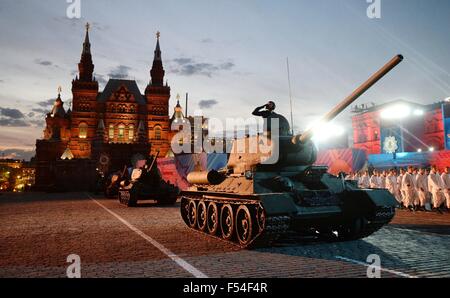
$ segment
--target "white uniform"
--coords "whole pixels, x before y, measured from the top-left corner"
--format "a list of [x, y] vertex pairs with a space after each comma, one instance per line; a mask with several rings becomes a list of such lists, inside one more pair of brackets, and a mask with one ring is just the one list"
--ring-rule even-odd
[[378, 178], [380, 178], [380, 188], [385, 189], [387, 188], [386, 184], [386, 180], [387, 176], [382, 175]]
[[397, 176], [397, 183], [398, 191], [401, 201], [403, 201], [404, 195], [402, 186], [403, 176], [402, 174], [399, 174], [399, 176]]
[[418, 195], [420, 206], [424, 207], [427, 202], [428, 186], [428, 177], [424, 174], [418, 174], [416, 177], [416, 188]]
[[394, 175], [388, 175], [386, 178], [386, 182], [385, 182], [387, 190], [394, 196], [399, 203], [402, 201], [400, 196], [399, 195], [397, 183], [397, 177]]
[[370, 186], [370, 181], [368, 176], [366, 175], [364, 175], [359, 178], [358, 184], [360, 188], [369, 188]]
[[438, 209], [445, 199], [442, 191], [443, 187], [443, 183], [441, 178], [438, 174], [434, 173], [430, 173], [428, 177], [428, 181], [429, 191], [430, 191], [432, 195], [432, 199], [433, 207]]
[[370, 179], [370, 188], [376, 189], [380, 188], [380, 180], [378, 176], [374, 175], [372, 175]]
[[405, 207], [413, 206], [414, 205], [415, 197], [415, 186], [413, 174], [407, 173], [403, 176], [402, 184], [403, 194], [404, 192], [403, 202]]
[[441, 176], [442, 182], [443, 182], [444, 190], [444, 194], [446, 201], [446, 207], [450, 209], [450, 173], [446, 174], [447, 173], [443, 173]]

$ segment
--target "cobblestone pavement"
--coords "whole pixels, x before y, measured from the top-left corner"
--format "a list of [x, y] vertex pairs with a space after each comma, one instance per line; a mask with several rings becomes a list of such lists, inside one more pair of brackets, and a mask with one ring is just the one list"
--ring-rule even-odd
[[300, 243], [281, 243], [275, 247], [253, 250], [242, 250], [234, 246], [188, 230], [181, 220], [178, 207], [161, 207], [150, 204], [142, 204], [136, 208], [125, 208], [116, 201], [98, 197], [94, 200], [84, 193], [53, 194], [30, 193], [26, 194], [4, 194], [0, 196], [0, 277], [66, 277], [67, 255], [76, 254], [81, 257], [81, 272], [83, 277], [190, 277], [194, 276], [223, 277], [366, 277], [367, 267], [365, 263], [368, 255], [375, 254], [381, 257], [382, 277], [450, 277], [450, 214], [412, 213], [400, 210], [392, 224], [363, 240], [341, 243], [327, 243], [305, 240]]

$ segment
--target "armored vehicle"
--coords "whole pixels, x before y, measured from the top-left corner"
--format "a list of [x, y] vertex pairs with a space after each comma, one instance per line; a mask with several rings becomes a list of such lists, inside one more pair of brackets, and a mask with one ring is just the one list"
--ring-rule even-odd
[[133, 169], [130, 180], [125, 180], [120, 182], [120, 187], [118, 191], [118, 197], [120, 203], [129, 207], [133, 207], [136, 206], [139, 200], [153, 200], [160, 204], [173, 204], [176, 202], [179, 191], [177, 187], [162, 179], [162, 178], [157, 167], [157, 160], [159, 153], [159, 151], [156, 156], [147, 159], [146, 164], [141, 168]]
[[[313, 133], [312, 128], [301, 135], [281, 135], [276, 138], [267, 134], [235, 140], [227, 166], [223, 170], [206, 172], [191, 172], [187, 178], [192, 187], [180, 193], [181, 203], [180, 209], [182, 218], [188, 227], [199, 232], [245, 247], [268, 246], [280, 237], [285, 235], [309, 233], [335, 241], [344, 241], [367, 237], [391, 221], [395, 214], [396, 200], [386, 189], [360, 189], [352, 183], [327, 173], [327, 167], [314, 165], [317, 153], [316, 148], [311, 140]], [[322, 118], [322, 122], [330, 121], [334, 118], [392, 69], [403, 60], [403, 56], [396, 56], [326, 115]]]

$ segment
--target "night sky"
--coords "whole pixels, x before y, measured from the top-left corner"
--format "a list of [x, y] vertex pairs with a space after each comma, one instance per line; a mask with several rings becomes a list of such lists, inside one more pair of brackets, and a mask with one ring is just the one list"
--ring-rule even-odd
[[[259, 0], [233, 1], [213, 1], [81, 0], [81, 19], [70, 19], [66, 16], [67, 0], [28, 1], [22, 0], [0, 0], [0, 154], [6, 157], [28, 158], [33, 155], [35, 140], [42, 137], [45, 113], [49, 112], [60, 84], [66, 109], [71, 99], [71, 82], [76, 74], [84, 36], [84, 24], [88, 21], [93, 25], [90, 34], [95, 71], [101, 91], [109, 77], [135, 79], [143, 92], [148, 81], [155, 44], [155, 32], [161, 30], [161, 46], [167, 81], [172, 88], [170, 114], [176, 102], [176, 94], [190, 93], [191, 100], [189, 108], [192, 112], [203, 110], [204, 116], [224, 119], [228, 117], [248, 117], [254, 108], [270, 99], [276, 101], [280, 113], [289, 115], [289, 96], [286, 66], [286, 56], [290, 61], [295, 129], [299, 131], [331, 108], [397, 53], [405, 55], [405, 61], [361, 98], [358, 103], [382, 103], [400, 98], [419, 103], [432, 103], [450, 97], [450, 0], [381, 0], [381, 19], [369, 19], [366, 14], [368, 3], [364, 0], [263, 1]], [[347, 112], [335, 121], [348, 127], [351, 115]]]

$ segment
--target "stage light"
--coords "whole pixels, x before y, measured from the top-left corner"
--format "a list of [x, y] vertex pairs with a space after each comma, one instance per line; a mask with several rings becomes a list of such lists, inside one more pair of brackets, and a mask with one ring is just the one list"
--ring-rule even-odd
[[435, 150], [434, 147], [430, 147], [429, 150], [431, 152], [433, 152]]
[[450, 102], [450, 97], [447, 97], [445, 100], [446, 102]]
[[418, 149], [417, 152], [420, 153], [422, 152], [422, 149]]
[[316, 122], [313, 124], [308, 126], [308, 127], [312, 127], [313, 133], [313, 138], [312, 136], [313, 141], [318, 142], [323, 142], [332, 138], [341, 136], [345, 133], [345, 129], [342, 126], [330, 123], [324, 123], [318, 124], [320, 123]]
[[407, 105], [403, 104], [397, 104], [388, 107], [382, 110], [380, 114], [382, 118], [387, 119], [400, 119], [405, 118], [411, 115], [411, 109], [412, 108]]
[[413, 114], [416, 116], [422, 116], [424, 113], [424, 111], [419, 109], [415, 109], [417, 110], [414, 110]]

